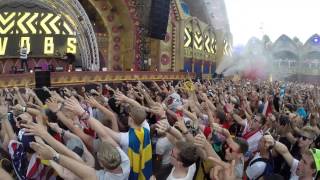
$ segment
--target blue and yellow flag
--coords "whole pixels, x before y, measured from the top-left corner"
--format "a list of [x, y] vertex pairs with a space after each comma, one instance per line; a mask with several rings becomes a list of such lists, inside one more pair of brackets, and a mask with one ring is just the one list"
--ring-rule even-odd
[[130, 161], [130, 165], [131, 169], [130, 173], [129, 180], [149, 180], [152, 174], [152, 150], [150, 138], [150, 132], [146, 128], [136, 129], [130, 128], [129, 133], [129, 143], [128, 154]]

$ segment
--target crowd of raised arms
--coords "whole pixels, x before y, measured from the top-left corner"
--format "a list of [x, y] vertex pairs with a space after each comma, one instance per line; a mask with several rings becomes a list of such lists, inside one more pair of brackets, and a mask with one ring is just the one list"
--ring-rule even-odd
[[33, 179], [46, 180], [62, 179], [71, 180], [146, 180], [150, 179], [165, 180], [236, 180], [246, 179], [250, 180], [271, 179], [309, 180], [316, 179], [320, 168], [320, 140], [319, 135], [320, 89], [317, 85], [282, 82], [217, 80], [213, 81], [206, 80], [196, 82], [186, 81], [164, 82], [126, 82], [115, 84], [97, 84], [89, 86], [54, 89], [9, 88], [0, 90], [0, 113], [1, 117], [0, 148], [0, 180], [14, 179], [25, 180]]

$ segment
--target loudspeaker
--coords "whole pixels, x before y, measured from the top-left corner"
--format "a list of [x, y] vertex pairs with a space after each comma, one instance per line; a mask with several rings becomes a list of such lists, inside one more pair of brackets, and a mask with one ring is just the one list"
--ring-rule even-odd
[[51, 79], [50, 72], [48, 71], [37, 71], [39, 72], [35, 72], [35, 76], [36, 88], [40, 88], [45, 87], [43, 86], [50, 87], [51, 85]]
[[168, 21], [169, 17], [170, 5], [171, 0], [152, 0], [150, 15], [149, 21], [150, 27], [149, 29], [150, 37], [157, 39], [164, 40], [167, 32]]

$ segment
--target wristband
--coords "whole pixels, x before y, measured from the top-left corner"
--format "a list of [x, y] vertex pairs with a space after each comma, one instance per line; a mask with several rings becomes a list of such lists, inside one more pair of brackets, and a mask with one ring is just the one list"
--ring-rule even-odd
[[55, 153], [52, 159], [53, 161], [59, 164], [60, 158], [60, 154], [56, 153], [56, 155]]

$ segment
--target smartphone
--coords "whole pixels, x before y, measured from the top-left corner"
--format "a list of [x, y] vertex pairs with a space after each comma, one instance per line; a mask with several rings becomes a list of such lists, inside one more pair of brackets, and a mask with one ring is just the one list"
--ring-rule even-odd
[[8, 118], [8, 120], [10, 123], [12, 128], [15, 133], [19, 132], [19, 129], [16, 124], [13, 113], [12, 112], [8, 112], [7, 114]]

